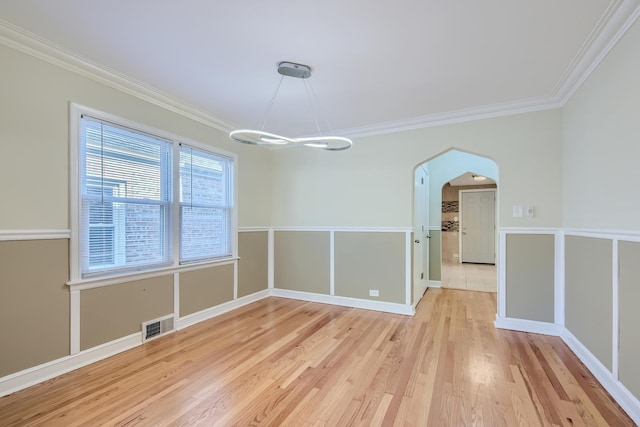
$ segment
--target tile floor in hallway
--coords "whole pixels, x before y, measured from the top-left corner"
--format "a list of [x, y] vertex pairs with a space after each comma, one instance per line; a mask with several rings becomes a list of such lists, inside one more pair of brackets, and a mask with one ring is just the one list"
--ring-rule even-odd
[[496, 266], [489, 264], [453, 263], [443, 263], [441, 270], [441, 284], [443, 288], [448, 288], [470, 290], [476, 291], [493, 292], [497, 292], [497, 281]]

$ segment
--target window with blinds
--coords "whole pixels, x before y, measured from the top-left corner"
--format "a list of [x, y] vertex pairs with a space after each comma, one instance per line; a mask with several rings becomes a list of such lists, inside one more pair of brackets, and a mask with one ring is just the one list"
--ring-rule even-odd
[[[145, 270], [167, 266], [232, 257], [233, 197], [232, 185], [233, 159], [157, 136], [86, 115], [81, 115], [79, 130], [79, 264], [81, 278], [131, 271]], [[173, 168], [173, 162], [178, 162], [179, 167]]]
[[187, 146], [181, 144], [180, 150], [180, 262], [182, 263], [231, 256], [231, 246], [232, 195], [227, 184], [231, 181], [231, 163], [229, 159]]

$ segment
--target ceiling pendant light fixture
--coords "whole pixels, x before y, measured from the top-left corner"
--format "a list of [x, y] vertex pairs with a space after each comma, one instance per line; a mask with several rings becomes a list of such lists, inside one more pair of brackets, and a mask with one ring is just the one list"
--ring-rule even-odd
[[[353, 142], [349, 139], [344, 137], [324, 135], [322, 134], [311, 97], [310, 93], [314, 93], [311, 84], [307, 80], [311, 75], [311, 68], [306, 65], [289, 62], [280, 62], [277, 71], [282, 76], [265, 112], [265, 118], [260, 130], [244, 129], [231, 131], [229, 135], [231, 139], [241, 143], [257, 145], [276, 146], [301, 146], [326, 150], [331, 151], [339, 151], [351, 148]], [[303, 81], [308, 100], [313, 110], [314, 118], [318, 135], [313, 137], [287, 137], [264, 131], [269, 114], [277, 97], [281, 85], [284, 77], [290, 77], [300, 79]]]

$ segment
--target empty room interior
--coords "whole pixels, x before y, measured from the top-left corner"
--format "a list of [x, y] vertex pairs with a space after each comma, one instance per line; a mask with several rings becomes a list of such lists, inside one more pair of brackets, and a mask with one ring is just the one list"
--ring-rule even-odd
[[640, 196], [640, 0], [447, 2], [443, 1], [208, 2], [4, 0], [0, 5], [0, 426], [192, 425], [215, 426], [441, 426], [631, 426], [640, 424], [640, 312]]

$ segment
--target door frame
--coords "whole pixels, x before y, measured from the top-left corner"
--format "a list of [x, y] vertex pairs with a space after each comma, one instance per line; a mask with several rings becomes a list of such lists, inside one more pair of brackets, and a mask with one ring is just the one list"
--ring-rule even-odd
[[459, 199], [459, 240], [458, 263], [462, 263], [463, 255], [462, 236], [463, 220], [462, 193], [481, 192], [494, 192], [494, 265], [497, 265], [498, 255], [498, 226], [497, 228], [498, 220], [498, 212], [497, 208], [498, 204], [497, 197], [497, 183], [495, 188], [467, 189], [459, 190], [458, 201]]
[[[421, 299], [429, 285], [429, 244], [430, 234], [428, 215], [429, 217], [430, 202], [429, 171], [421, 165], [414, 170], [414, 195], [413, 218], [413, 239], [412, 246], [413, 250], [412, 289], [411, 302], [414, 308]], [[420, 277], [420, 273], [424, 274]]]

